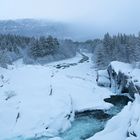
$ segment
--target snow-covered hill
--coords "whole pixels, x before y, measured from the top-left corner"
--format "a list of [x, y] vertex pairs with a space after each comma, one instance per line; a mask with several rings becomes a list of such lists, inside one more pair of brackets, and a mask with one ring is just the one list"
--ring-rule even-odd
[[66, 38], [70, 38], [72, 35], [69, 26], [63, 23], [56, 22], [44, 20], [27, 19], [23, 19], [19, 20], [6, 20], [0, 21], [0, 33], [3, 34], [13, 34], [25, 36], [31, 36], [29, 37], [36, 36], [34, 37], [44, 36], [53, 35], [51, 36], [57, 37], [61, 39]]
[[22, 64], [22, 60], [19, 60], [7, 69], [0, 68], [1, 75], [0, 88], [0, 139], [2, 140], [14, 138], [19, 137], [28, 138], [44, 136], [49, 136], [53, 137], [69, 128], [74, 118], [74, 112], [92, 109], [106, 109], [112, 106], [102, 100], [107, 97], [112, 93], [107, 89], [96, 85], [96, 72], [93, 68], [93, 65], [91, 61], [91, 54], [85, 54], [90, 58], [84, 61], [83, 60], [83, 55], [78, 54], [75, 58], [65, 60], [47, 64], [42, 66], [40, 65], [26, 65]]

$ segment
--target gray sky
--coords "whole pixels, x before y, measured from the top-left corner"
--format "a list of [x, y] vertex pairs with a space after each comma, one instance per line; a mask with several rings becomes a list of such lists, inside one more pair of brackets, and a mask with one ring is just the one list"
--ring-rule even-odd
[[75, 23], [81, 27], [87, 29], [92, 27], [95, 31], [96, 32], [106, 32], [108, 31], [113, 33], [120, 32], [133, 33], [137, 33], [140, 29], [140, 0], [0, 0], [0, 19], [8, 19], [29, 18], [34, 18], [47, 19], [59, 21], [70, 22]]

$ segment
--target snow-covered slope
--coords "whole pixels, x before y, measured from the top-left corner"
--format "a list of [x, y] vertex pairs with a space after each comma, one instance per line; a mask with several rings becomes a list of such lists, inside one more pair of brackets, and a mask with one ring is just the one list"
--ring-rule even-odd
[[[26, 138], [35, 137], [46, 136], [50, 136], [54, 137], [59, 133], [64, 131], [71, 126], [71, 122], [74, 120], [74, 111], [81, 111], [89, 109], [108, 109], [111, 105], [103, 101], [104, 98], [109, 97], [110, 94], [112, 94], [108, 89], [99, 87], [96, 84], [96, 73], [93, 67], [91, 60], [78, 63], [83, 56], [79, 54], [74, 58], [62, 61], [51, 63], [43, 66], [39, 65], [24, 65], [21, 60], [16, 62], [15, 62], [13, 66], [9, 66], [9, 69], [0, 68], [1, 77], [0, 86], [0, 140], [10, 139], [19, 136]], [[61, 66], [66, 66], [68, 67], [58, 67], [58, 63]], [[88, 55], [89, 59], [91, 56], [89, 53]]]

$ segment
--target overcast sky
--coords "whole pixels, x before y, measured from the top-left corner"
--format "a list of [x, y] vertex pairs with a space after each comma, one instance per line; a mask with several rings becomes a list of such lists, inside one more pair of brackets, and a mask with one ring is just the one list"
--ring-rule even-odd
[[80, 26], [85, 28], [86, 30], [86, 27], [92, 27], [95, 31], [96, 32], [104, 32], [108, 31], [113, 33], [120, 32], [133, 33], [137, 33], [140, 29], [140, 0], [0, 0], [0, 19], [8, 19], [29, 18], [34, 18], [47, 19], [59, 21], [70, 22], [79, 24]]

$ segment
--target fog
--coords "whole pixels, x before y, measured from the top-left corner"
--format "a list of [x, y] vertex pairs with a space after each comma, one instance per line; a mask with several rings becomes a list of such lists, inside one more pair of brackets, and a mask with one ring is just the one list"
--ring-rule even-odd
[[140, 11], [140, 0], [0, 0], [0, 20], [9, 19], [35, 18], [36, 19], [47, 19], [49, 20], [63, 22], [71, 24], [80, 33], [90, 37], [102, 37], [105, 32], [110, 32], [111, 34], [115, 34], [119, 32], [128, 34], [130, 33], [134, 34], [133, 33], [137, 34], [139, 32], [140, 28], [140, 17], [139, 19]]

